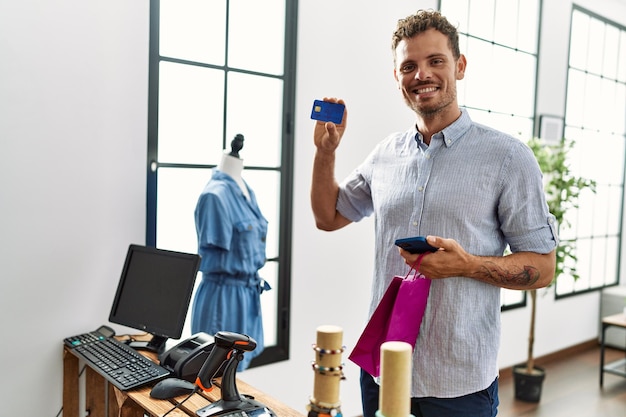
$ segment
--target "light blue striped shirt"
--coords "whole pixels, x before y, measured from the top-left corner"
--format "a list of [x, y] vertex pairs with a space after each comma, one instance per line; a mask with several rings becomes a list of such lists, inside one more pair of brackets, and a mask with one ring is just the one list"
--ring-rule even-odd
[[[484, 256], [501, 256], [508, 243], [513, 252], [530, 251], [544, 254], [553, 251], [558, 241], [554, 217], [548, 212], [540, 171], [532, 151], [520, 140], [490, 128], [472, 122], [464, 108], [461, 117], [441, 132], [433, 135], [429, 146], [424, 145], [415, 126], [403, 133], [392, 134], [378, 144], [362, 164], [341, 183], [337, 207], [338, 211], [354, 223], [371, 214], [375, 214], [375, 266], [370, 314], [374, 311], [394, 275], [404, 276], [408, 269], [394, 244], [396, 238], [432, 235], [455, 239], [468, 253]], [[500, 288], [473, 279], [458, 277], [432, 281], [428, 304], [413, 357], [412, 396], [450, 398], [473, 393], [487, 388], [498, 375], [497, 360], [500, 337]]]

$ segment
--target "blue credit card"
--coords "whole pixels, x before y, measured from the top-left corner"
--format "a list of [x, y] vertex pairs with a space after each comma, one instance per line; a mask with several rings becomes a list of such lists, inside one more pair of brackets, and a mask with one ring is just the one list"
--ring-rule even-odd
[[344, 115], [345, 105], [337, 103], [323, 101], [321, 100], [315, 100], [313, 106], [311, 114], [311, 119], [323, 121], [328, 121], [332, 122], [336, 124], [341, 124]]

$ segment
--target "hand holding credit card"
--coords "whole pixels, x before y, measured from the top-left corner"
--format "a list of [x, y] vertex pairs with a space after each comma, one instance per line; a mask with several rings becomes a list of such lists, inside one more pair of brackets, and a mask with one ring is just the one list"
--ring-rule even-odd
[[311, 119], [322, 121], [328, 121], [332, 122], [336, 124], [341, 124], [343, 117], [345, 109], [345, 105], [343, 104], [330, 102], [319, 100], [315, 100], [313, 104], [311, 115]]

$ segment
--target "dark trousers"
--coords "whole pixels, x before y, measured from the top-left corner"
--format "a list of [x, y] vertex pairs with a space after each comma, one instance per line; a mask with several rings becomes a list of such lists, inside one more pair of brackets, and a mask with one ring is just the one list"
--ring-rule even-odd
[[[411, 398], [411, 414], [415, 417], [495, 417], [497, 413], [497, 408], [499, 404], [498, 395], [498, 378], [485, 390], [455, 398], [437, 398], [433, 397], [415, 398]], [[360, 383], [361, 381], [361, 392], [363, 411], [363, 417], [375, 417], [376, 412], [379, 408], [379, 395], [380, 387], [375, 381], [372, 376], [361, 370]]]

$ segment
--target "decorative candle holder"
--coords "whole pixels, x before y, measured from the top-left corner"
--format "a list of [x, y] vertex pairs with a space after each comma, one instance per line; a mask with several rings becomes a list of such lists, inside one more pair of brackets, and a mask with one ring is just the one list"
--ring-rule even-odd
[[315, 361], [312, 362], [312, 368], [314, 372], [314, 387], [313, 394], [310, 398], [310, 402], [307, 407], [308, 417], [320, 417], [325, 416], [342, 417], [341, 404], [339, 396], [339, 382], [345, 378], [343, 373], [342, 354], [346, 347], [342, 345], [343, 329], [337, 326], [325, 325], [317, 328], [317, 341], [312, 346], [315, 353]]

